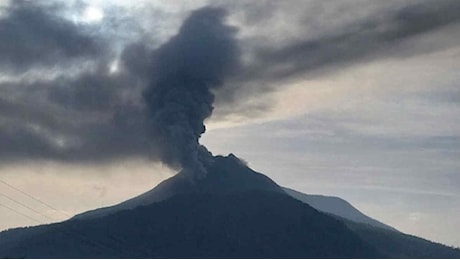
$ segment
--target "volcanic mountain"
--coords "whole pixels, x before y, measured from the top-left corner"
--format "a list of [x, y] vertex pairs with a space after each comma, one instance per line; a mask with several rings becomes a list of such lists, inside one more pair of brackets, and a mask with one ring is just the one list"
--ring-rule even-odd
[[214, 157], [214, 163], [209, 167], [208, 172], [205, 178], [195, 180], [191, 180], [184, 172], [180, 172], [174, 176], [164, 181], [153, 189], [141, 195], [114, 206], [89, 211], [75, 216], [74, 219], [84, 219], [98, 217], [110, 214], [117, 211], [127, 209], [132, 209], [139, 206], [142, 206], [165, 200], [176, 195], [183, 194], [203, 193], [214, 194], [222, 194], [246, 191], [264, 191], [284, 194], [284, 190], [268, 177], [262, 174], [256, 172], [247, 167], [242, 161], [232, 154], [230, 154], [227, 157], [219, 156]]
[[233, 154], [230, 154], [226, 157], [216, 155], [214, 163], [210, 169], [208, 176], [204, 179], [193, 182], [182, 172], [164, 181], [151, 190], [138, 196], [113, 206], [101, 208], [76, 215], [73, 219], [84, 219], [100, 217], [122, 210], [127, 210], [165, 200], [176, 195], [199, 192], [214, 193], [224, 193], [248, 190], [256, 190], [269, 191], [289, 195], [294, 198], [299, 200], [322, 212], [337, 216], [355, 222], [367, 224], [380, 228], [384, 228], [396, 231], [394, 228], [380, 222], [365, 215], [354, 207], [349, 203], [341, 198], [321, 195], [309, 195], [287, 188], [281, 187], [265, 175], [256, 172], [247, 167], [244, 163]]
[[351, 211], [340, 209], [344, 204], [322, 203], [323, 213], [307, 204], [308, 198], [281, 187], [264, 175], [253, 171], [234, 155], [215, 157], [214, 163], [208, 167], [206, 177], [193, 180], [181, 173], [165, 181], [149, 192], [115, 206], [87, 212], [61, 223], [9, 230], [0, 233], [0, 257], [25, 258], [372, 258], [376, 257], [431, 258], [460, 258], [459, 250], [401, 233], [387, 226], [379, 227], [365, 221], [356, 222], [340, 214]]

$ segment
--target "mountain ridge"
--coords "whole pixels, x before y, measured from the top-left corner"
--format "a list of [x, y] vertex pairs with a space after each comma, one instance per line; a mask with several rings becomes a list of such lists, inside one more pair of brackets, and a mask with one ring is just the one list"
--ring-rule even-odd
[[76, 219], [61, 223], [44, 226], [45, 230], [40, 230], [5, 250], [0, 238], [0, 257], [27, 258], [84, 258], [88, 257], [95, 258], [272, 258], [355, 258], [360, 257], [371, 258], [384, 256], [378, 252], [346, 227], [341, 221], [326, 215], [287, 195], [268, 191], [244, 191], [236, 193], [217, 194], [201, 193], [177, 195], [169, 199], [146, 206], [138, 207], [132, 210], [123, 210], [105, 217], [80, 220]]
[[377, 227], [387, 229], [394, 231], [399, 231], [392, 227], [370, 217], [366, 215], [356, 208], [349, 202], [339, 197], [314, 194], [306, 194], [289, 188], [283, 187], [284, 191], [289, 195], [305, 203], [322, 212], [331, 214], [335, 216], [359, 223], [368, 224]]

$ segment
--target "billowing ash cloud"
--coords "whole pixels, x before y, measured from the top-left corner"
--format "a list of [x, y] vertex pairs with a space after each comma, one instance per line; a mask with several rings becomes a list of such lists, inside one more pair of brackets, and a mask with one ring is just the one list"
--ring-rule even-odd
[[204, 146], [199, 144], [199, 138], [205, 131], [204, 120], [212, 114], [214, 98], [212, 90], [222, 86], [224, 78], [237, 66], [238, 50], [234, 36], [235, 28], [225, 25], [223, 21], [225, 13], [222, 9], [206, 7], [193, 12], [184, 22], [177, 35], [153, 52], [153, 67], [151, 83], [145, 92], [144, 96], [151, 121], [152, 134], [159, 143], [161, 160], [173, 166], [182, 166], [186, 172], [191, 172], [199, 175], [205, 173], [205, 162], [211, 159], [211, 155]]

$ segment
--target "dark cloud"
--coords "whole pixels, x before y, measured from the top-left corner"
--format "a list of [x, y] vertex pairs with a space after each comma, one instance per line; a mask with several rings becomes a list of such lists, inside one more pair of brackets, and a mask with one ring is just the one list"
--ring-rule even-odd
[[[423, 48], [414, 44], [405, 48], [399, 45], [416, 36], [434, 31], [443, 27], [460, 22], [460, 2], [453, 0], [443, 0], [439, 1], [421, 1], [398, 10], [375, 14], [368, 18], [347, 25], [328, 35], [313, 39], [297, 40], [279, 47], [270, 48], [265, 46], [255, 51], [255, 61], [242, 71], [241, 81], [253, 80], [277, 81], [313, 72], [333, 65], [337, 70], [339, 65], [345, 67], [347, 63], [381, 58], [396, 57], [406, 57], [454, 46], [459, 43], [446, 42], [437, 46], [431, 46]], [[303, 38], [301, 31], [298, 38]]]
[[[67, 6], [54, 2], [22, 1], [11, 1], [0, 21], [0, 67], [7, 80], [0, 83], [0, 161], [11, 161], [27, 159], [52, 159], [68, 161], [101, 161], [134, 156], [148, 156], [157, 157], [146, 132], [145, 115], [141, 101], [141, 88], [135, 76], [121, 69], [115, 73], [111, 73], [109, 68], [111, 63], [117, 57], [110, 57], [115, 46], [104, 40], [103, 36], [96, 35], [86, 27], [64, 19]], [[26, 71], [35, 72], [33, 77], [23, 76], [22, 78], [13, 76]], [[43, 75], [41, 71], [52, 73], [56, 71], [56, 75]], [[81, 12], [84, 7], [80, 5], [75, 12]], [[91, 59], [91, 65], [84, 62]]]
[[150, 156], [155, 157], [155, 149], [152, 148], [146, 131], [145, 114], [139, 97], [135, 97], [136, 92], [140, 97], [140, 88], [130, 84], [129, 75], [112, 75], [99, 69], [73, 78], [60, 77], [50, 81], [23, 83], [4, 83], [0, 85], [4, 93], [9, 89], [19, 89], [0, 98], [0, 160], [14, 161], [25, 158], [32, 159], [55, 159], [69, 161], [98, 161], [111, 160], [123, 157], [142, 156]]
[[96, 70], [95, 72], [89, 73], [85, 73], [73, 79], [70, 79], [61, 77], [55, 80], [55, 85], [49, 89], [48, 96], [48, 100], [57, 104], [64, 108], [80, 110], [81, 111], [107, 111], [113, 110], [117, 98], [120, 91], [124, 89], [129, 89], [129, 82], [128, 82], [122, 78], [122, 86], [119, 77], [107, 75], [105, 71]]
[[28, 1], [19, 0], [12, 1], [6, 10], [6, 15], [0, 19], [0, 69], [4, 71], [18, 72], [22, 72], [36, 66], [58, 66], [67, 61], [82, 58], [88, 59], [101, 56], [104, 51], [100, 42], [93, 36], [88, 35], [75, 24], [57, 15], [62, 11], [62, 6], [56, 4], [42, 5], [37, 1]]
[[[460, 37], [458, 30], [460, 19], [460, 2], [453, 0], [442, 0], [440, 1], [418, 1], [394, 2], [393, 6], [380, 6], [373, 8], [363, 6], [361, 2], [347, 5], [340, 1], [323, 3], [315, 2], [305, 7], [298, 1], [284, 1], [280, 3], [269, 0], [267, 5], [245, 1], [226, 4], [232, 10], [241, 14], [237, 17], [242, 17], [242, 27], [250, 27], [251, 33], [242, 38], [243, 54], [247, 61], [234, 76], [226, 82], [224, 88], [216, 90], [216, 102], [219, 108], [215, 118], [221, 119], [239, 117], [244, 107], [244, 115], [257, 116], [265, 112], [257, 106], [248, 106], [254, 98], [266, 99], [266, 113], [270, 108], [270, 92], [281, 91], [283, 87], [293, 81], [322, 77], [328, 74], [349, 68], [359, 63], [392, 58], [401, 59], [443, 50], [458, 46]], [[278, 24], [273, 22], [270, 17], [261, 17], [262, 12], [271, 13], [277, 17]], [[353, 11], [357, 18], [351, 19], [339, 13]], [[337, 5], [343, 5], [326, 15], [326, 11]], [[334, 15], [344, 22], [337, 25]], [[447, 30], [441, 35], [435, 35], [441, 30]], [[325, 19], [333, 20], [328, 24]], [[348, 8], [362, 10], [355, 11]], [[244, 9], [238, 10], [241, 5]], [[283, 18], [288, 20], [279, 21]], [[327, 29], [320, 33], [323, 28]]]

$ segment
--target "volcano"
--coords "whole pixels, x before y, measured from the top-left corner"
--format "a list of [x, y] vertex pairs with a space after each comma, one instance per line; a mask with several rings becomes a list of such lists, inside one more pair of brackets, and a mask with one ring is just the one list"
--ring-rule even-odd
[[208, 170], [206, 178], [195, 181], [191, 181], [186, 174], [180, 172], [174, 176], [164, 181], [151, 190], [134, 198], [128, 200], [113, 206], [93, 210], [76, 215], [73, 219], [87, 219], [101, 217], [123, 210], [127, 210], [165, 200], [176, 195], [183, 194], [190, 194], [200, 192], [215, 194], [224, 193], [232, 193], [240, 191], [249, 191], [254, 190], [276, 192], [274, 193], [286, 194], [307, 204], [320, 211], [331, 215], [336, 216], [355, 222], [362, 223], [377, 227], [396, 231], [396, 229], [367, 216], [355, 208], [346, 201], [336, 197], [304, 194], [288, 188], [281, 187], [268, 177], [260, 173], [254, 171], [245, 165], [246, 164], [232, 153], [227, 156], [215, 156], [214, 162]]
[[[252, 170], [241, 160], [231, 154], [227, 156], [216, 156], [214, 161], [207, 169], [207, 175], [198, 179], [189, 179], [182, 172], [161, 183], [149, 192], [114, 206], [82, 213], [64, 222], [34, 227], [14, 229], [0, 233], [0, 257], [5, 258], [376, 258], [393, 257], [414, 258], [460, 258], [459, 250], [399, 232], [390, 227], [355, 220], [342, 212], [356, 212], [342, 209], [343, 203], [318, 203], [318, 198], [313, 196], [316, 209], [304, 202], [313, 199], [307, 195], [294, 197], [293, 191], [281, 187], [268, 177]], [[330, 198], [321, 198], [329, 202], [338, 200]]]
[[153, 189], [132, 199], [126, 201], [114, 206], [98, 209], [80, 214], [73, 217], [76, 219], [82, 219], [93, 218], [107, 215], [125, 209], [132, 209], [139, 206], [146, 205], [165, 200], [176, 195], [183, 194], [203, 193], [214, 194], [222, 194], [239, 192], [244, 191], [265, 191], [285, 194], [284, 190], [268, 177], [252, 170], [233, 154], [226, 156], [216, 156], [212, 165], [207, 169], [208, 173], [205, 178], [195, 180], [191, 180], [187, 174], [180, 172], [174, 176], [164, 181]]

